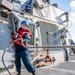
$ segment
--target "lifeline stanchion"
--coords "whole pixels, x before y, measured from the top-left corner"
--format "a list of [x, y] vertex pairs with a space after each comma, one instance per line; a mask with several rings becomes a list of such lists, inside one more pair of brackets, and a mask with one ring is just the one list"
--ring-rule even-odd
[[10, 71], [9, 71], [4, 62], [4, 56], [5, 52], [6, 52], [11, 48], [13, 44], [12, 44], [7, 48], [5, 49], [2, 55], [2, 62], [5, 68], [9, 74], [10, 75], [11, 75]]

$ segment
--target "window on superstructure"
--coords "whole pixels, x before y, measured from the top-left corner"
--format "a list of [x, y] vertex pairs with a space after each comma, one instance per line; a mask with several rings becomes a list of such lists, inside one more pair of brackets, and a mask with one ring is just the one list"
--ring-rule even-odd
[[29, 27], [28, 27], [30, 30], [33, 36], [31, 37], [29, 43], [30, 45], [34, 45], [34, 25], [29, 25]]
[[14, 19], [14, 23], [15, 33], [17, 31], [17, 27], [18, 21], [15, 17]]

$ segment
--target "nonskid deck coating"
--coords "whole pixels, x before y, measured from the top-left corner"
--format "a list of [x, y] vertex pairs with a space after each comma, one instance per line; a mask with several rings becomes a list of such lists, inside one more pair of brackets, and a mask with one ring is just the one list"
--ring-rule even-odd
[[[66, 61], [68, 62], [64, 62], [53, 66], [46, 66], [38, 68], [36, 68], [36, 75], [75, 75], [75, 62], [71, 61], [73, 62], [70, 61]], [[28, 72], [28, 71], [24, 69], [23, 71], [22, 69], [22, 75], [32, 75], [32, 74]], [[12, 72], [12, 75], [16, 75], [16, 72]], [[3, 75], [10, 75], [8, 74], [0, 74]]]

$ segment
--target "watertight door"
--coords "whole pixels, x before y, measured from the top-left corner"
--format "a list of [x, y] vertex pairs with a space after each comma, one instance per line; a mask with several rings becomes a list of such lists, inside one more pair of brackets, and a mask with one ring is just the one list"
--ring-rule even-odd
[[[11, 32], [10, 29], [8, 28], [8, 25], [5, 24], [4, 23], [0, 23], [0, 50], [5, 50], [10, 45], [10, 41], [11, 41]], [[9, 50], [11, 52], [13, 51], [12, 48]], [[11, 50], [11, 51], [10, 50]]]

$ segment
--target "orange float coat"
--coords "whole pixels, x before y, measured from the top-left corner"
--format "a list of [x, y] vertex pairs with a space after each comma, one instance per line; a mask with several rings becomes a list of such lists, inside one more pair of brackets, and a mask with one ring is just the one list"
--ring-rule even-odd
[[[32, 37], [32, 34], [29, 29], [24, 29], [26, 30], [22, 29], [22, 31], [19, 27], [19, 29], [15, 35], [13, 36], [13, 40], [15, 40], [19, 38], [23, 38], [25, 34], [29, 33], [27, 34], [31, 35], [29, 36]], [[19, 40], [15, 42], [14, 43], [18, 45], [23, 46], [20, 40]], [[24, 44], [26, 46], [29, 44]]]

